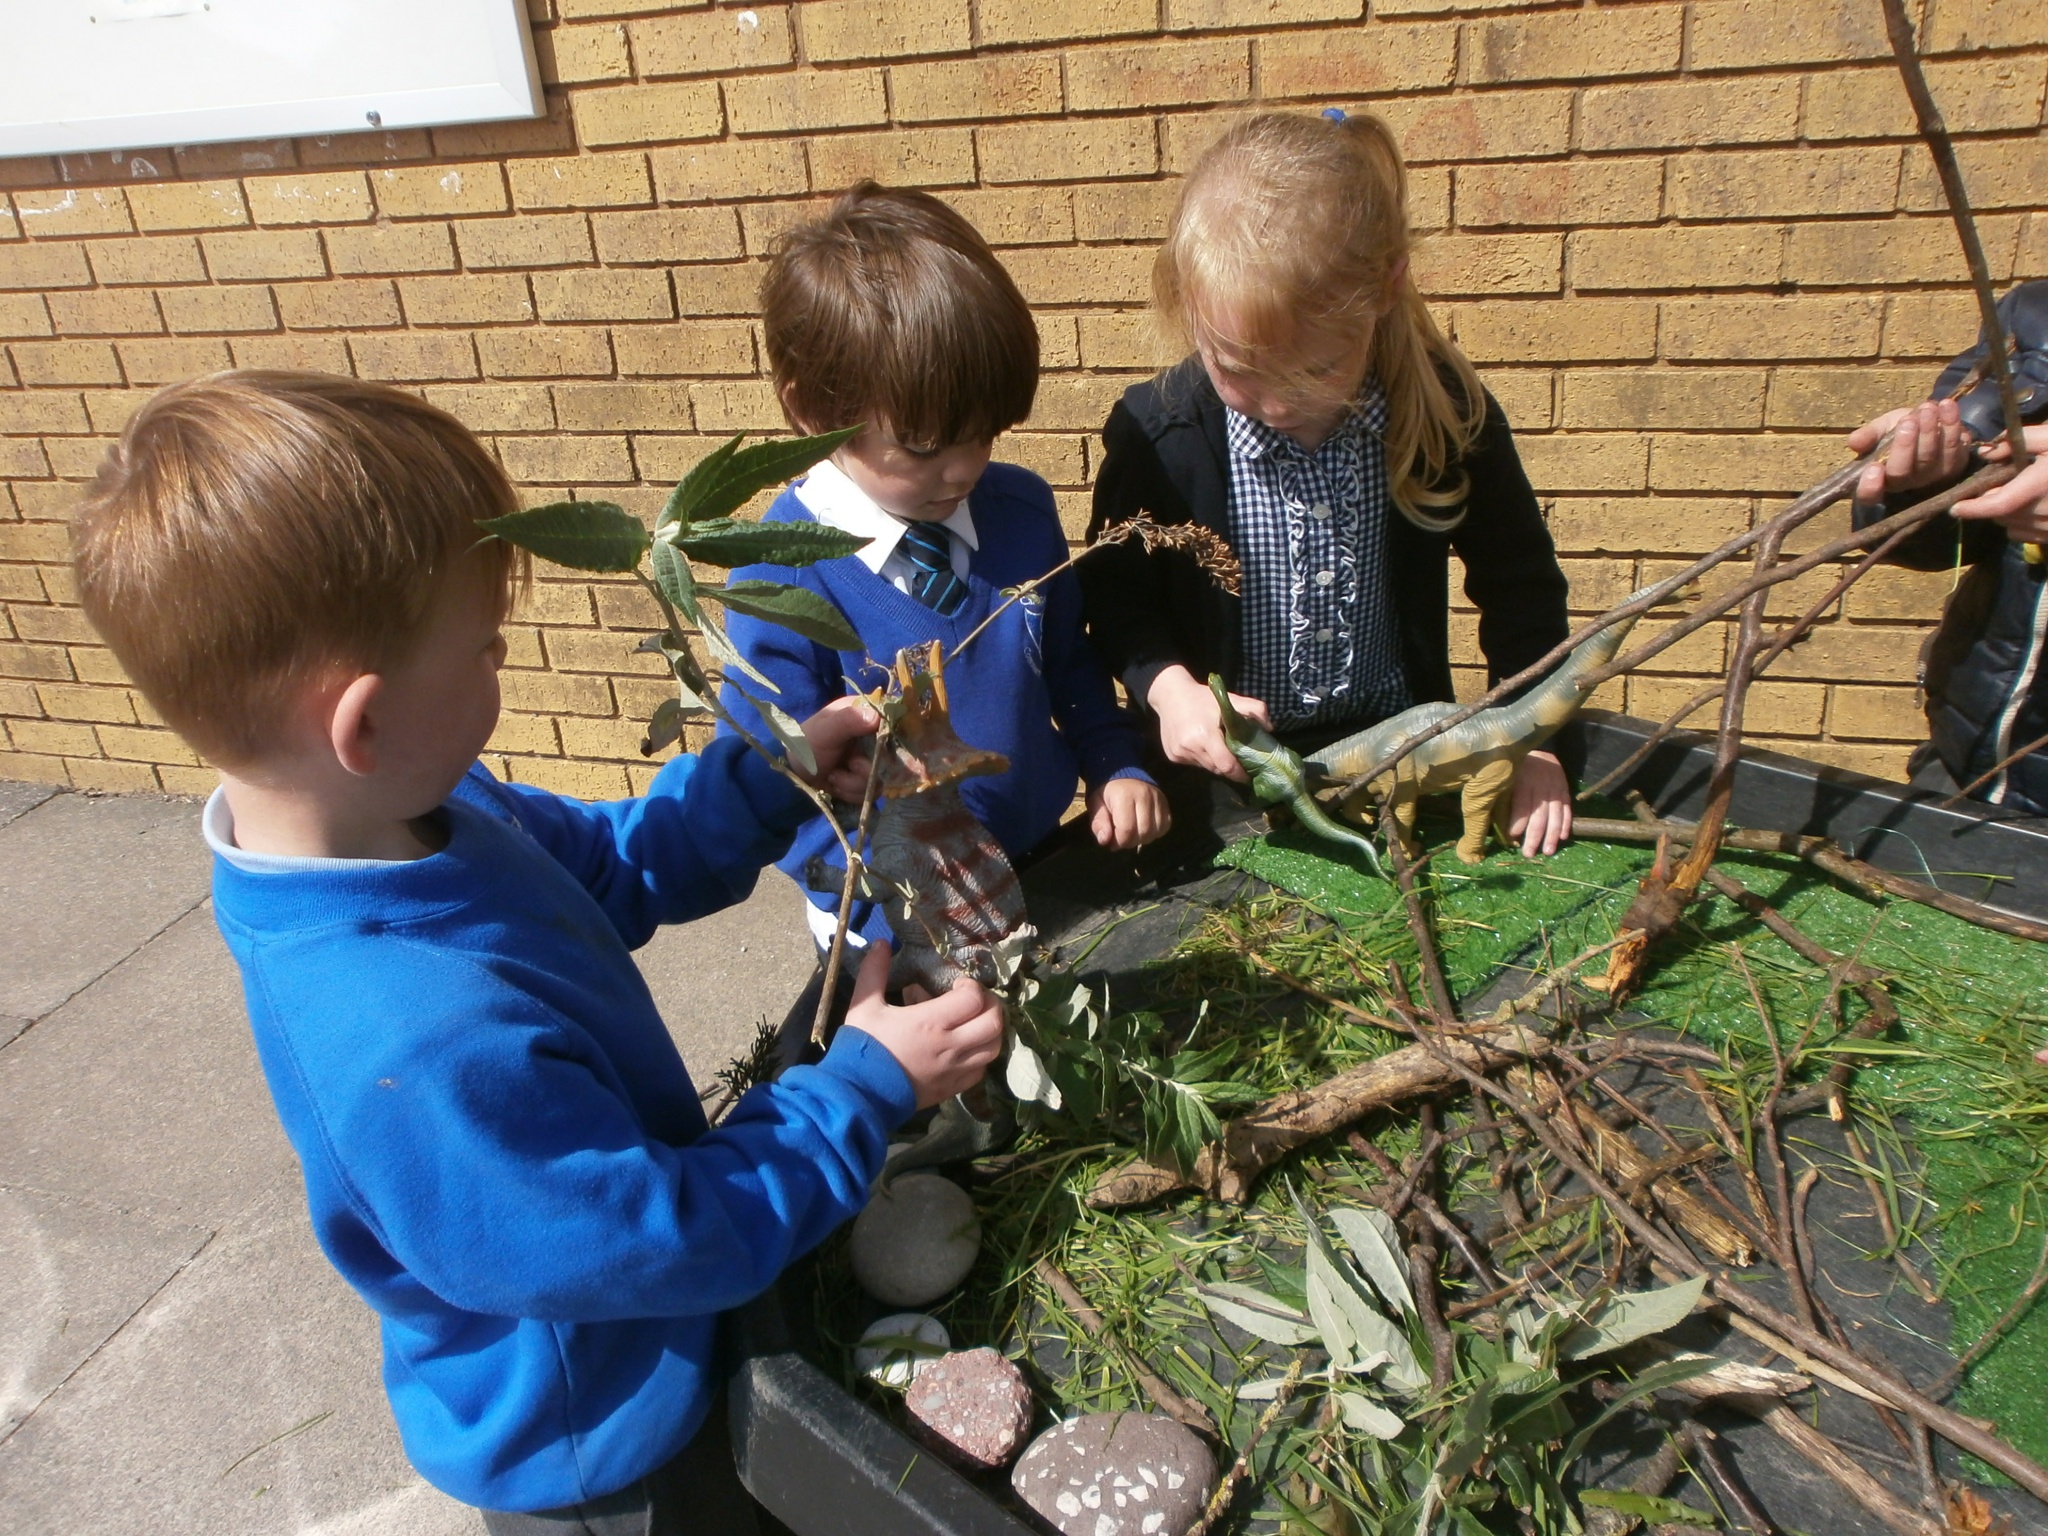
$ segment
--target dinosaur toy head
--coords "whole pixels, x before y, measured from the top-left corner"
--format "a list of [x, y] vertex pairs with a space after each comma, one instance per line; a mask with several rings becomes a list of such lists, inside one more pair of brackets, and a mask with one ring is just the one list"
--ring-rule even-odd
[[1010, 767], [1005, 755], [971, 747], [960, 740], [952, 727], [943, 674], [942, 644], [936, 640], [898, 651], [890, 685], [871, 700], [889, 725], [889, 750], [881, 767], [883, 794], [893, 797], [921, 793], [975, 776], [1000, 774]]

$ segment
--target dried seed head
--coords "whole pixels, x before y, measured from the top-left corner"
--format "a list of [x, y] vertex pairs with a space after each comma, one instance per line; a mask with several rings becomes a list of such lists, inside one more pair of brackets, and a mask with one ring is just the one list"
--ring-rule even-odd
[[1211, 530], [1198, 524], [1160, 524], [1141, 514], [1105, 530], [1097, 545], [1121, 543], [1135, 536], [1149, 554], [1164, 549], [1178, 550], [1189, 554], [1217, 586], [1229, 595], [1238, 596], [1241, 589], [1241, 569], [1237, 558], [1226, 542]]

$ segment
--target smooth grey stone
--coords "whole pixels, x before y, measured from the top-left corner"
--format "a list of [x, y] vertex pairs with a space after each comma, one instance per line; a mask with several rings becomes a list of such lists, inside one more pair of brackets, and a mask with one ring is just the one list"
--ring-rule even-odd
[[1094, 1414], [1066, 1421], [1033, 1440], [1013, 1470], [1012, 1485], [1020, 1498], [1064, 1536], [1178, 1536], [1194, 1523], [1217, 1481], [1215, 1458], [1206, 1443], [1184, 1426], [1163, 1416], [1131, 1412]]
[[980, 1248], [980, 1230], [971, 1197], [960, 1186], [937, 1174], [913, 1173], [894, 1180], [886, 1190], [878, 1188], [854, 1223], [850, 1240], [850, 1257], [855, 1278], [869, 1295], [889, 1305], [918, 1308], [957, 1288], [972, 1267]]
[[0, 1187], [0, 1439], [11, 1433], [35, 1408], [152, 1298], [213, 1235], [206, 1229], [155, 1220], [143, 1214], [30, 1190]]
[[277, 1120], [255, 1053], [236, 969], [215, 928], [209, 907], [190, 913], [0, 1053], [0, 1175], [10, 1184], [31, 1186], [212, 1228], [268, 1190], [298, 1186], [298, 1169]]
[[[883, 1385], [904, 1388], [951, 1349], [951, 1337], [943, 1324], [927, 1314], [909, 1312], [892, 1314], [874, 1321], [863, 1332], [854, 1352], [855, 1369]], [[890, 1339], [915, 1340], [915, 1347], [881, 1342]]]
[[907, 1391], [904, 1404], [918, 1438], [950, 1461], [973, 1471], [989, 1471], [1007, 1464], [1020, 1451], [1029, 1435], [1035, 1403], [1018, 1365], [995, 1350], [986, 1346], [945, 1355], [919, 1372]]
[[212, 858], [200, 834], [198, 802], [154, 796], [104, 797], [70, 793], [56, 795], [0, 827], [0, 911], [8, 914], [7, 963], [0, 967], [0, 1013], [37, 1021], [207, 898]]
[[57, 786], [16, 781], [0, 781], [0, 827], [4, 825], [61, 792]]
[[103, 1536], [474, 1536], [482, 1526], [476, 1512], [430, 1489], [406, 1462], [382, 1391], [377, 1320], [332, 1270], [312, 1239], [300, 1195], [291, 1191], [264, 1201], [230, 1227], [0, 1446], [0, 1526], [19, 1532], [88, 1532]]

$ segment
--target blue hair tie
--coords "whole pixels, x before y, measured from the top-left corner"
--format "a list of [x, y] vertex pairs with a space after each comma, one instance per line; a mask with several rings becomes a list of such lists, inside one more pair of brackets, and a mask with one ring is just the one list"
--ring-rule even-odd
[[1348, 120], [1348, 115], [1343, 108], [1331, 107], [1323, 110], [1320, 115], [1331, 122], [1340, 124]]

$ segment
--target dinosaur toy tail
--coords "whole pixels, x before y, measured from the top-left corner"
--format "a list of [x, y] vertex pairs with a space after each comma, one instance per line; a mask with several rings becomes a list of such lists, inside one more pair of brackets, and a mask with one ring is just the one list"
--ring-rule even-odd
[[1333, 820], [1309, 792], [1303, 759], [1235, 709], [1220, 675], [1211, 674], [1208, 682], [1218, 704], [1226, 742], [1247, 773], [1254, 796], [1265, 805], [1286, 804], [1305, 827], [1323, 839], [1355, 848], [1363, 852], [1375, 875], [1384, 874], [1372, 839]]

